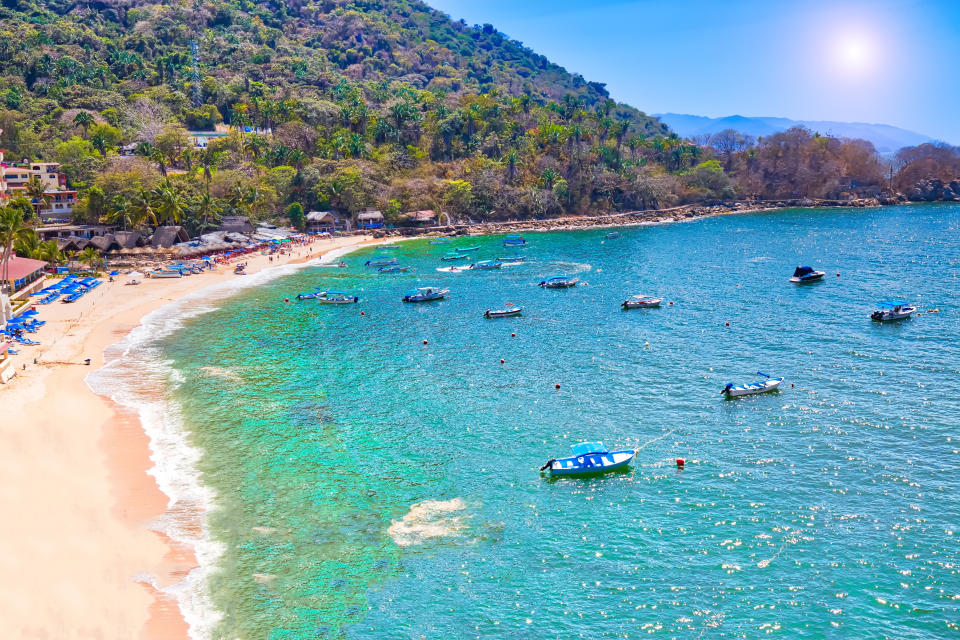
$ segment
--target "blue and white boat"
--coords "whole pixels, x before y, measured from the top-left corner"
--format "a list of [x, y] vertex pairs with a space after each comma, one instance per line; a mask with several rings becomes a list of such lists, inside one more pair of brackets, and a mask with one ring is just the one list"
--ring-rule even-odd
[[381, 245], [379, 248], [382, 250], [392, 250], [402, 248], [398, 245], [394, 244], [395, 245]]
[[393, 265], [398, 264], [398, 260], [395, 258], [384, 256], [378, 256], [371, 260], [368, 260], [365, 264], [366, 266], [375, 267], [380, 267]]
[[551, 276], [540, 282], [538, 286], [546, 288], [567, 288], [575, 286], [578, 282], [578, 278], [565, 275], [554, 275], [556, 276]]
[[465, 253], [461, 253], [451, 252], [442, 257], [441, 260], [444, 261], [467, 260], [470, 256]]
[[443, 299], [449, 293], [449, 289], [443, 289], [435, 287], [421, 287], [410, 291], [402, 298], [402, 302], [423, 302]]
[[524, 237], [519, 235], [506, 235], [503, 240], [503, 247], [521, 247], [526, 245], [526, 241]]
[[489, 260], [485, 260], [470, 265], [469, 269], [476, 270], [483, 270], [498, 269], [502, 268], [502, 263], [495, 261]]
[[501, 263], [507, 263], [505, 264], [513, 263], [517, 263], [525, 261], [525, 256], [510, 256], [498, 257], [496, 260]]
[[431, 240], [429, 244], [434, 245], [448, 244], [453, 241], [451, 240], [453, 239], [445, 238], [443, 238], [439, 239]]
[[879, 308], [871, 314], [871, 319], [879, 322], [900, 320], [908, 318], [917, 312], [917, 307], [904, 301], [888, 301], [878, 303]]
[[315, 293], [303, 294], [297, 295], [297, 300], [314, 300], [318, 303], [323, 304], [347, 304], [358, 303], [359, 297], [345, 292], [335, 291], [320, 291]]
[[550, 476], [570, 476], [599, 474], [627, 468], [637, 454], [635, 450], [610, 451], [602, 441], [582, 442], [571, 446], [572, 456], [558, 459], [551, 459], [541, 467], [541, 471], [549, 471]]
[[729, 399], [730, 398], [748, 395], [760, 394], [776, 390], [784, 382], [784, 377], [774, 378], [758, 370], [757, 375], [764, 376], [763, 380], [756, 381], [748, 383], [736, 385], [728, 382], [721, 392]]
[[459, 253], [466, 253], [475, 251], [479, 249], [481, 247], [478, 245], [474, 246], [473, 246], [461, 248], [455, 248], [454, 250]]
[[390, 265], [392, 266], [382, 267], [377, 270], [382, 273], [393, 273], [406, 272], [410, 270], [410, 267], [397, 265]]
[[798, 266], [790, 280], [790, 282], [801, 284], [819, 281], [826, 275], [824, 271], [815, 270], [809, 266]]

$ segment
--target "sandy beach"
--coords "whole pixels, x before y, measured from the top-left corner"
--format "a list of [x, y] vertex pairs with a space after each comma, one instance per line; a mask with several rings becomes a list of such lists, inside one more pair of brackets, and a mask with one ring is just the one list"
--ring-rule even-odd
[[[172, 639], [188, 637], [188, 627], [174, 601], [158, 590], [180, 581], [196, 564], [192, 549], [176, 543], [151, 527], [171, 506], [148, 471], [153, 467], [148, 438], [135, 415], [89, 389], [85, 378], [111, 357], [109, 346], [121, 341], [148, 313], [193, 292], [238, 278], [227, 264], [213, 271], [178, 279], [145, 280], [140, 286], [126, 286], [123, 277], [102, 285], [74, 304], [54, 304], [39, 308], [46, 325], [30, 336], [42, 345], [21, 348], [14, 361], [19, 374], [0, 389], [0, 490], [6, 518], [3, 540], [6, 551], [0, 558], [5, 597], [0, 600], [0, 638], [133, 638]], [[284, 256], [243, 256], [249, 275], [267, 268], [313, 260], [330, 251], [370, 243], [370, 237], [351, 236], [295, 247]]]

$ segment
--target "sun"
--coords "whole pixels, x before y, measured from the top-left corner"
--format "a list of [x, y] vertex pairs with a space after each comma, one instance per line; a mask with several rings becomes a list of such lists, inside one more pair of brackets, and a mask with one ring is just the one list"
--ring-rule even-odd
[[847, 34], [838, 39], [836, 60], [843, 69], [850, 73], [862, 73], [867, 71], [871, 68], [874, 58], [874, 53], [870, 41], [861, 34]]

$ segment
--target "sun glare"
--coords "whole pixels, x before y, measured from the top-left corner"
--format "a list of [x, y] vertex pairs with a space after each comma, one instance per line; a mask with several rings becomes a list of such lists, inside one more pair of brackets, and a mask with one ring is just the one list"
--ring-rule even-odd
[[873, 57], [869, 41], [864, 37], [860, 35], [848, 35], [841, 38], [837, 47], [837, 60], [845, 71], [854, 73], [867, 71], [871, 65]]

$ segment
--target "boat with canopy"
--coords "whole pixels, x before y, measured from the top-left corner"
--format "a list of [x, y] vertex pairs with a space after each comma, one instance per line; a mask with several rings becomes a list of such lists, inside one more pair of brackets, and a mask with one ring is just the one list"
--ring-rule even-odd
[[443, 299], [449, 293], [449, 289], [443, 289], [435, 287], [421, 287], [409, 291], [402, 299], [403, 302], [423, 302]]
[[919, 309], [905, 301], [886, 301], [878, 303], [879, 308], [871, 314], [871, 319], [880, 322], [901, 320], [911, 317]]
[[809, 283], [818, 281], [823, 279], [825, 272], [816, 270], [809, 266], [798, 266], [790, 280], [790, 282], [797, 283]]
[[556, 276], [551, 276], [540, 282], [538, 286], [545, 288], [567, 288], [575, 286], [578, 282], [578, 278], [565, 275], [554, 275]]
[[784, 380], [783, 377], [774, 378], [760, 371], [756, 373], [765, 379], [748, 383], [736, 385], [729, 383], [720, 392], [728, 398], [766, 393], [778, 389]]
[[627, 468], [636, 455], [637, 451], [630, 449], [611, 452], [601, 440], [591, 442], [581, 442], [571, 446], [572, 455], [568, 457], [548, 460], [541, 468], [541, 472], [546, 471], [552, 476], [577, 476], [599, 474]]

